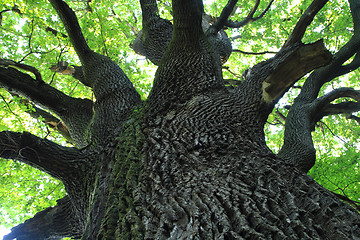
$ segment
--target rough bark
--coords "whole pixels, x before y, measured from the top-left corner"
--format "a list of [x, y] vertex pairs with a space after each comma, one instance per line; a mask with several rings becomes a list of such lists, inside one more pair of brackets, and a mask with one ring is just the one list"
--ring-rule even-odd
[[[143, 14], [142, 13], [143, 19], [142, 18], [143, 28], [139, 33], [132, 46], [135, 52], [146, 57], [156, 65], [159, 65], [161, 60], [165, 53], [171, 40], [173, 32], [172, 23], [168, 20], [161, 18], [158, 13], [157, 4], [155, 0], [141, 0], [140, 2]], [[232, 48], [230, 40], [225, 32], [222, 28], [224, 26], [210, 27], [211, 19], [201, 10], [203, 15], [202, 20], [202, 25], [203, 31], [207, 34], [208, 38], [215, 45], [214, 49], [220, 57], [223, 64], [227, 61], [232, 51]]]
[[130, 109], [132, 109], [135, 105], [140, 103], [140, 96], [134, 88], [131, 82], [119, 66], [113, 62], [110, 58], [96, 53], [90, 49], [85, 40], [75, 14], [63, 0], [50, 0], [50, 2], [60, 17], [65, 27], [76, 52], [79, 57], [82, 64], [83, 75], [86, 83], [92, 87], [96, 100], [94, 104], [92, 118], [88, 133], [89, 135], [87, 140], [91, 144], [96, 145], [110, 135], [117, 128], [119, 123], [125, 120]]
[[[148, 56], [153, 55], [159, 65], [150, 95], [145, 103], [141, 102], [130, 81], [119, 67], [108, 58], [93, 52], [86, 43], [74, 13], [64, 1], [50, 0], [63, 22], [76, 51], [81, 60], [84, 82], [93, 88], [96, 99], [80, 145], [90, 144], [84, 149], [66, 148], [26, 133], [0, 132], [0, 157], [19, 160], [47, 172], [64, 182], [68, 196], [58, 202], [57, 206], [47, 209], [15, 228], [5, 239], [59, 239], [66, 236], [85, 239], [307, 239], [360, 239], [360, 217], [356, 210], [343, 203], [305, 174], [286, 146], [297, 141], [286, 136], [283, 151], [277, 157], [266, 145], [263, 129], [267, 118], [279, 98], [302, 76], [315, 68], [329, 64], [310, 75], [312, 79], [341, 58], [347, 52], [341, 51], [333, 59], [320, 42], [310, 45], [304, 45], [298, 41], [284, 47], [272, 58], [253, 67], [235, 89], [226, 88], [222, 76], [221, 59], [211, 26], [204, 32], [202, 0], [172, 0], [174, 19], [171, 36], [165, 51], [148, 47]], [[287, 129], [294, 128], [297, 137], [303, 122], [294, 121], [298, 111], [306, 112], [311, 104], [322, 111], [310, 123], [330, 112], [331, 100], [343, 96], [350, 96], [357, 101], [360, 95], [352, 89], [341, 89], [321, 98], [311, 90], [308, 94], [316, 96], [310, 101], [297, 105], [301, 100], [310, 98], [302, 92], [288, 117]], [[43, 92], [37, 92], [27, 81], [36, 81], [30, 76], [9, 68], [1, 67], [0, 72], [2, 86], [10, 90], [10, 85], [16, 83], [13, 90], [41, 104], [44, 92], [57, 92], [42, 82]], [[156, 1], [141, 0], [144, 29], [142, 43], [146, 46], [152, 33], [151, 24], [164, 23], [157, 14]], [[309, 89], [311, 84], [321, 84], [325, 79], [307, 81], [302, 90]], [[50, 93], [45, 95], [58, 101], [69, 97]], [[59, 105], [52, 102], [44, 102], [45, 107], [55, 111]], [[292, 153], [306, 156], [309, 146]], [[312, 127], [305, 116], [306, 127]]]

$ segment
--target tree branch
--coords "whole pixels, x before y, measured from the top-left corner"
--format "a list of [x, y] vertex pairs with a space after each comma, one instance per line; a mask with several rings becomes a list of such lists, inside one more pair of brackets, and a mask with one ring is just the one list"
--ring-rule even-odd
[[87, 43], [84, 37], [78, 22], [75, 14], [64, 1], [60, 0], [49, 0], [51, 4], [57, 12], [62, 22], [63, 22], [70, 39], [71, 42], [75, 50], [81, 61], [82, 62], [86, 62], [87, 58], [91, 57], [92, 53], [92, 52]]
[[172, 0], [172, 6], [174, 19], [173, 20], [173, 38], [172, 40], [178, 44], [185, 45], [193, 46], [195, 44], [199, 44], [200, 37], [202, 33], [202, 15], [204, 11], [204, 7], [202, 1], [203, 0]]
[[20, 161], [47, 173], [53, 177], [62, 181], [66, 185], [71, 183], [79, 184], [86, 170], [86, 166], [84, 169], [85, 162], [82, 162], [85, 156], [81, 151], [75, 148], [64, 147], [45, 139], [43, 139], [26, 132], [22, 133], [14, 132], [4, 131], [0, 133], [0, 157], [6, 159], [11, 159]]
[[328, 1], [329, 0], [314, 0], [306, 10], [300, 18], [296, 25], [291, 34], [283, 46], [284, 47], [295, 44], [295, 43], [299, 43], [303, 37], [307, 28], [311, 23], [316, 15], [323, 7]]
[[268, 103], [273, 101], [277, 102], [288, 89], [299, 79], [307, 73], [314, 69], [318, 68], [327, 64], [331, 59], [331, 55], [329, 51], [324, 46], [322, 41], [314, 42], [316, 43], [301, 46], [297, 50], [287, 57], [285, 61], [278, 65], [273, 73], [268, 76], [262, 84], [263, 88], [263, 99]]
[[119, 127], [124, 120], [126, 119], [132, 108], [141, 102], [140, 96], [136, 91], [133, 85], [120, 67], [109, 58], [100, 54], [96, 53], [89, 48], [86, 42], [75, 14], [69, 6], [63, 0], [49, 0], [60, 17], [65, 27], [77, 54], [80, 58], [86, 83], [92, 87], [96, 100], [94, 107], [94, 112], [92, 120], [92, 125], [88, 134], [89, 141], [95, 145], [99, 144], [103, 144], [106, 139], [113, 134], [115, 129]]
[[11, 240], [15, 238], [18, 240], [41, 239], [52, 239], [59, 240], [65, 238], [63, 237], [81, 238], [82, 234], [81, 226], [77, 217], [74, 212], [71, 202], [68, 196], [67, 196], [57, 201], [57, 206], [48, 208], [42, 211], [37, 213], [33, 218], [27, 220], [23, 223], [18, 225], [11, 229], [11, 233], [5, 236], [4, 235], [4, 240]]
[[[359, 105], [360, 99], [360, 92], [351, 88], [340, 88], [335, 90], [315, 100], [312, 105], [314, 116], [311, 118], [315, 119], [312, 121], [318, 122], [323, 117], [328, 115], [341, 114], [345, 113], [347, 114], [359, 111], [360, 103]], [[342, 98], [352, 98], [358, 102], [345, 102], [337, 104], [331, 104], [331, 102], [337, 99]]]
[[234, 49], [231, 51], [236, 52], [237, 52], [248, 55], [257, 55], [272, 54], [276, 54], [277, 52], [270, 51], [256, 52], [248, 52], [237, 49]]
[[352, 88], [348, 88], [344, 87], [343, 88], [339, 88], [334, 90], [327, 94], [321, 97], [314, 100], [314, 107], [317, 111], [322, 109], [325, 106], [329, 104], [333, 101], [337, 99], [346, 97], [351, 98], [357, 101], [360, 101], [360, 92]]
[[39, 70], [32, 66], [24, 64], [18, 63], [14, 61], [0, 58], [0, 66], [6, 67], [6, 68], [10, 67], [14, 67], [15, 68], [33, 73], [35, 75], [36, 79], [39, 83], [43, 83], [43, 80], [41, 75], [39, 71]]
[[147, 57], [150, 61], [156, 65], [159, 65], [160, 61], [166, 50], [171, 40], [173, 31], [171, 22], [165, 19], [160, 18], [157, 5], [156, 0], [140, 0], [141, 7], [142, 11], [142, 30], [138, 33], [137, 37], [131, 46], [135, 52], [139, 54]]
[[[220, 31], [225, 25], [227, 22], [229, 17], [233, 11], [238, 1], [239, 0], [229, 0], [227, 4], [223, 9], [220, 15], [220, 16], [216, 21], [211, 27], [210, 29], [216, 33]], [[256, 4], [259, 2], [258, 0]]]
[[0, 67], [0, 87], [4, 88], [11, 93], [20, 95], [40, 106], [53, 112], [61, 118], [69, 130], [72, 138], [78, 147], [82, 147], [87, 145], [87, 140], [83, 137], [86, 133], [90, 120], [91, 122], [93, 102], [86, 99], [79, 99], [70, 97], [43, 82], [40, 82], [30, 77], [30, 76], [12, 68], [4, 68]]
[[334, 104], [330, 104], [322, 110], [322, 115], [325, 116], [340, 114], [346, 114], [348, 115], [352, 113], [360, 111], [360, 103], [356, 102], [342, 102], [344, 103]]
[[29, 110], [25, 111], [32, 117], [36, 119], [37, 119], [41, 118], [43, 123], [45, 123], [45, 124], [59, 133], [70, 143], [75, 145], [75, 143], [71, 136], [71, 135], [68, 129], [62, 121], [54, 116], [48, 112], [36, 106], [29, 101], [25, 99], [22, 99], [21, 102], [27, 106]]
[[225, 26], [232, 28], [240, 28], [246, 25], [262, 18], [270, 8], [274, 0], [271, 0], [268, 5], [260, 15], [256, 17], [254, 17], [254, 15], [257, 10], [260, 3], [260, 0], [256, 0], [256, 2], [254, 6], [248, 15], [245, 19], [239, 22], [227, 21], [225, 24]]
[[[162, 58], [172, 38], [173, 26], [170, 21], [160, 18], [157, 5], [155, 0], [141, 0], [140, 2], [142, 10], [143, 19], [142, 20], [143, 29], [139, 33], [131, 46], [135, 52], [148, 58], [154, 65], [159, 65]], [[220, 55], [221, 62], [225, 64], [231, 53], [231, 41], [223, 30], [218, 31], [208, 31], [210, 28], [209, 20], [207, 18], [208, 16], [204, 14], [202, 17], [202, 30], [207, 33], [207, 35], [214, 46], [214, 50]], [[192, 40], [188, 42], [197, 42]], [[200, 9], [200, 15], [202, 13]]]
[[[325, 83], [330, 81], [336, 77], [347, 72], [360, 64], [357, 56], [354, 58], [353, 62], [344, 67], [343, 65], [346, 61], [359, 52], [360, 46], [359, 24], [354, 22], [359, 19], [360, 11], [360, 3], [350, 0], [350, 7], [353, 18], [355, 31], [352, 37], [333, 57], [332, 61], [324, 67], [314, 70], [306, 80], [299, 95], [295, 100], [289, 112], [285, 126], [284, 139], [284, 144], [278, 155], [287, 160], [306, 173], [315, 164], [315, 151], [312, 139], [311, 132], [314, 128], [316, 123], [325, 113], [318, 110], [322, 107], [324, 111], [324, 105], [329, 104], [332, 99], [336, 99], [339, 96], [346, 96], [343, 89], [338, 90], [317, 100], [320, 89]], [[358, 99], [358, 94], [353, 91], [345, 90], [352, 98]], [[314, 3], [321, 1], [314, 1]], [[355, 96], [350, 94], [355, 94]]]
[[[360, 47], [360, 42], [359, 25], [358, 23], [354, 25], [354, 34], [351, 38], [333, 57], [332, 61], [326, 66], [318, 69], [311, 74], [305, 82], [303, 86], [302, 90], [299, 96], [298, 95], [298, 100], [310, 102], [316, 99], [321, 88], [325, 83], [329, 82], [335, 78], [342, 75], [354, 70], [360, 66], [360, 60], [358, 55]], [[353, 21], [356, 21], [357, 17], [360, 13], [360, 5], [354, 1], [350, 1], [350, 9], [353, 17]], [[351, 58], [356, 54], [352, 62], [346, 65], [342, 65]]]

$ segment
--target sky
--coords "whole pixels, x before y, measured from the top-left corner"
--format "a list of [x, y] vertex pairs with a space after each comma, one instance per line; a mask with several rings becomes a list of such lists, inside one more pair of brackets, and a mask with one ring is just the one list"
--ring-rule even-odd
[[0, 227], [0, 239], [3, 239], [4, 235], [8, 234], [10, 231], [10, 230], [5, 228], [1, 226]]

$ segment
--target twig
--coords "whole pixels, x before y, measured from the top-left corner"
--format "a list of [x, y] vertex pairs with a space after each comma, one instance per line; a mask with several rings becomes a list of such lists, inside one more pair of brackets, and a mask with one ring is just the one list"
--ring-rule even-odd
[[0, 96], [9, 110], [9, 112], [16, 116], [16, 117], [20, 117], [15, 113], [14, 113], [9, 105], [4, 97], [5, 96], [0, 95]]
[[257, 55], [272, 54], [277, 54], [277, 52], [267, 51], [259, 52], [255, 53], [257, 52], [248, 52], [237, 49], [233, 49], [232, 51], [234, 52], [238, 52], [243, 54], [252, 55]]
[[240, 28], [250, 23], [258, 20], [262, 18], [270, 8], [274, 0], [271, 0], [268, 5], [260, 15], [256, 17], [254, 17], [254, 14], [258, 8], [259, 4], [260, 4], [260, 0], [257, 0], [254, 6], [248, 15], [245, 19], [239, 22], [227, 21], [225, 24], [225, 26], [232, 28]]

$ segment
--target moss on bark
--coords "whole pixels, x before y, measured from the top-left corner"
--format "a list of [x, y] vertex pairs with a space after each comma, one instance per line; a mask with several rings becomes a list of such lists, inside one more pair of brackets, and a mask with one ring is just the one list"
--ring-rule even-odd
[[120, 139], [117, 147], [117, 151], [116, 161], [113, 168], [113, 172], [111, 182], [112, 186], [110, 188], [106, 209], [105, 217], [103, 218], [101, 230], [98, 236], [98, 239], [142, 239], [142, 224], [136, 209], [137, 190], [141, 178], [142, 166], [141, 160], [144, 141], [144, 137], [142, 129], [143, 123], [143, 108], [135, 109], [133, 113], [123, 125]]

